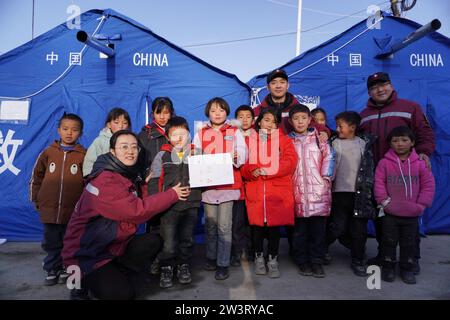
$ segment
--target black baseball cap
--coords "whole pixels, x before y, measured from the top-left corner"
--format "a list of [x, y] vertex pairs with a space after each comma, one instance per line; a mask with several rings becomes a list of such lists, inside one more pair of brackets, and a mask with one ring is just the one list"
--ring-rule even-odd
[[377, 83], [384, 83], [389, 82], [391, 81], [389, 76], [387, 73], [383, 72], [378, 72], [369, 76], [367, 80], [367, 87], [368, 89]]
[[279, 77], [284, 79], [287, 80], [288, 80], [288, 76], [284, 70], [280, 69], [277, 69], [270, 72], [267, 77], [267, 84], [268, 84], [274, 79]]

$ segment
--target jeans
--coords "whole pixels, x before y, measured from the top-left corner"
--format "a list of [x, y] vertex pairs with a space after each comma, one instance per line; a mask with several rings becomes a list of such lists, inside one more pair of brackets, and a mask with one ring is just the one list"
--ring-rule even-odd
[[217, 205], [213, 204], [204, 204], [206, 236], [206, 258], [213, 260], [217, 260], [216, 265], [222, 267], [228, 267], [230, 263], [232, 233], [233, 201], [229, 201]]
[[42, 226], [44, 227], [43, 240], [41, 246], [42, 248], [47, 254], [43, 262], [43, 269], [47, 272], [51, 271], [55, 271], [62, 268], [62, 263], [61, 252], [63, 248], [63, 241], [65, 234], [67, 225], [63, 224], [47, 224], [47, 223]]
[[322, 264], [326, 249], [325, 233], [326, 231], [326, 221], [327, 217], [310, 217], [306, 218], [295, 218], [294, 245], [294, 258], [297, 264], [311, 263], [318, 264]]
[[361, 261], [364, 259], [366, 240], [367, 242], [367, 225], [368, 219], [362, 218], [358, 218], [353, 216], [355, 197], [355, 193], [351, 192], [335, 192], [333, 195], [331, 215], [330, 214], [327, 233], [327, 244], [329, 245], [339, 238], [344, 237], [348, 234], [350, 237], [350, 244], [351, 256], [353, 260]]
[[246, 208], [244, 200], [235, 200], [233, 206], [233, 210], [232, 233], [232, 255], [240, 257], [243, 251], [250, 251], [250, 245], [251, 241], [250, 236], [250, 228], [247, 215]]
[[159, 253], [158, 257], [161, 263], [161, 266], [179, 264], [189, 263], [191, 258], [192, 258], [194, 245], [194, 229], [197, 222], [198, 212], [198, 208], [191, 208], [183, 211], [171, 210], [170, 209], [162, 215], [161, 219], [160, 232], [164, 242], [162, 251]]
[[396, 260], [396, 249], [398, 243], [400, 246], [400, 268], [406, 270], [410, 270], [416, 254], [416, 246], [418, 227], [418, 217], [400, 217], [389, 215], [388, 214], [382, 218], [382, 228], [383, 232], [382, 237], [382, 256], [386, 264], [391, 267]]

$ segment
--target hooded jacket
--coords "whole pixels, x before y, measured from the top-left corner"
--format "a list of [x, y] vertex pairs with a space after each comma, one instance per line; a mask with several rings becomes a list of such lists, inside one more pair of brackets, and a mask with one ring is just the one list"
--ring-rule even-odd
[[295, 216], [299, 218], [305, 218], [315, 216], [329, 216], [331, 208], [331, 182], [334, 177], [334, 153], [328, 142], [319, 142], [318, 133], [316, 129], [311, 128], [304, 137], [292, 131], [289, 136], [292, 140], [299, 160], [296, 165], [293, 179], [295, 202]]
[[30, 199], [35, 205], [40, 214], [41, 223], [63, 224], [67, 224], [83, 189], [82, 163], [86, 152], [85, 148], [79, 144], [75, 145], [73, 150], [69, 151], [63, 151], [58, 141], [55, 141], [40, 154], [34, 166], [32, 176], [30, 182]]
[[[249, 156], [247, 162], [241, 168], [242, 177], [245, 179], [246, 203], [248, 216], [250, 225], [263, 226], [271, 226], [294, 225], [294, 199], [292, 177], [298, 158], [291, 140], [287, 136], [282, 133], [281, 129], [277, 129], [274, 133], [267, 135], [253, 130], [248, 140]], [[252, 174], [254, 170], [259, 168], [263, 168], [267, 174], [255, 178]]]
[[[286, 135], [292, 132], [293, 128], [289, 121], [289, 111], [295, 104], [299, 104], [299, 102], [292, 93], [287, 92], [285, 101], [282, 103], [278, 103], [274, 102], [270, 93], [264, 98], [263, 102], [254, 109], [255, 119], [257, 118], [262, 110], [269, 107], [274, 108], [278, 111], [279, 117], [281, 121], [280, 127]], [[320, 132], [326, 132], [329, 138], [331, 134], [331, 130], [325, 126], [317, 123], [316, 124], [313, 118], [311, 121], [311, 126], [315, 128]]]
[[375, 185], [374, 192], [377, 203], [381, 205], [386, 199], [391, 198], [390, 202], [384, 208], [384, 212], [394, 216], [405, 217], [416, 217], [422, 215], [425, 208], [431, 206], [435, 190], [435, 182], [431, 171], [427, 169], [424, 161], [420, 160], [414, 148], [407, 160], [401, 161], [391, 148], [379, 163], [376, 169], [375, 176]]
[[377, 139], [373, 149], [375, 166], [380, 161], [389, 149], [389, 145], [386, 138], [392, 129], [398, 126], [406, 126], [410, 128], [416, 136], [415, 148], [419, 154], [423, 153], [430, 157], [433, 152], [435, 147], [434, 134], [420, 106], [416, 102], [398, 98], [395, 90], [386, 103], [381, 106], [377, 106], [371, 98], [368, 100], [366, 108], [360, 113], [361, 117], [361, 123], [360, 127], [361, 131], [375, 135]]
[[150, 196], [138, 197], [138, 185], [141, 178], [136, 174], [137, 169], [126, 166], [110, 153], [99, 157], [94, 167], [94, 172], [87, 179], [87, 184], [69, 222], [64, 239], [64, 246], [62, 252], [63, 261], [65, 266], [78, 265], [84, 275], [106, 264], [119, 256], [123, 255], [129, 242], [134, 236], [137, 230], [137, 225], [145, 222], [153, 216], [166, 210], [178, 200], [177, 193], [172, 189]]
[[98, 137], [94, 139], [92, 143], [89, 147], [86, 153], [83, 164], [83, 175], [84, 177], [90, 174], [92, 171], [93, 166], [95, 162], [100, 155], [108, 153], [110, 150], [110, 140], [112, 133], [109, 128], [105, 127], [100, 132]]

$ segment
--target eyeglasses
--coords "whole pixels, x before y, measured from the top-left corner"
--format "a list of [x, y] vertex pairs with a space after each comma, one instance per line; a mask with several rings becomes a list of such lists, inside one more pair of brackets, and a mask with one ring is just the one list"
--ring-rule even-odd
[[376, 84], [370, 87], [369, 90], [378, 90], [376, 89], [387, 87], [385, 86], [392, 84], [389, 82], [384, 82], [386, 83], [382, 83]]
[[126, 153], [131, 151], [131, 152], [135, 153], [139, 153], [141, 149], [140, 147], [136, 145], [131, 145], [123, 144], [114, 148], [117, 149], [121, 151], [122, 153]]

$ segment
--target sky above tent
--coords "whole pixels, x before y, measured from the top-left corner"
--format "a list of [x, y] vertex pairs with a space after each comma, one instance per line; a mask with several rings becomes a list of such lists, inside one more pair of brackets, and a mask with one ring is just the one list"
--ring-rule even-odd
[[[102, 9], [111, 8], [145, 25], [154, 32], [218, 68], [237, 75], [243, 81], [247, 81], [254, 76], [268, 71], [281, 65], [295, 57], [297, 18], [297, 0], [230, 0], [226, 1], [208, 0], [183, 1], [179, 0], [151, 0], [147, 1], [133, 0], [34, 0], [34, 38], [66, 21], [73, 13], [68, 11], [69, 6], [76, 5], [84, 12], [93, 8]], [[372, 5], [378, 5], [381, 9], [389, 11], [389, 1], [373, 0], [348, 0], [344, 1], [324, 0], [303, 0], [301, 52], [318, 45], [368, 17], [367, 8]], [[31, 40], [32, 36], [32, 14], [33, 0], [22, 0], [10, 1], [0, 0], [0, 53], [5, 53]], [[450, 38], [450, 1], [434, 0], [417, 0], [416, 6], [410, 11], [405, 12], [405, 17], [424, 25], [437, 17], [442, 23], [439, 32]]]

